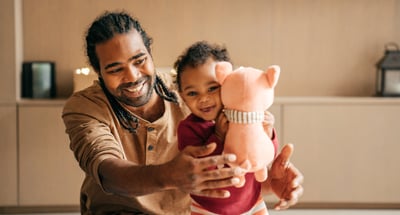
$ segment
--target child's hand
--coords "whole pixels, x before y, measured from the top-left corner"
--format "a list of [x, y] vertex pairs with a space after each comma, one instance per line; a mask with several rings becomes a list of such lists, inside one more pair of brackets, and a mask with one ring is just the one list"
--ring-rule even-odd
[[224, 141], [226, 133], [227, 133], [229, 123], [224, 113], [222, 112], [220, 112], [220, 113], [215, 120], [215, 135], [222, 141]]
[[275, 119], [272, 113], [266, 110], [264, 112], [264, 118], [263, 125], [264, 129], [267, 133], [267, 135], [271, 138], [272, 138], [274, 125], [275, 121]]

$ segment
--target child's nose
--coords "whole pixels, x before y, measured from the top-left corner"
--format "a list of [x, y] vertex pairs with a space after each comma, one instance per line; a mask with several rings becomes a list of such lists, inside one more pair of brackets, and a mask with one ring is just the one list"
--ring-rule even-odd
[[202, 97], [201, 95], [200, 102], [205, 102], [209, 101], [210, 98], [209, 95], [203, 95]]

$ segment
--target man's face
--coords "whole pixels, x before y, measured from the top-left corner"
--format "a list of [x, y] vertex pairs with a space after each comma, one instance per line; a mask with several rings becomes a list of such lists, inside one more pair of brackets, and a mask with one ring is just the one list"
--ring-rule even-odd
[[152, 59], [146, 48], [140, 35], [136, 30], [133, 30], [128, 33], [120, 34], [105, 42], [96, 45], [96, 53], [99, 60], [100, 68], [99, 74], [108, 90], [115, 98], [121, 102], [134, 107], [139, 107], [145, 105], [150, 99], [152, 95], [155, 78], [154, 67]]

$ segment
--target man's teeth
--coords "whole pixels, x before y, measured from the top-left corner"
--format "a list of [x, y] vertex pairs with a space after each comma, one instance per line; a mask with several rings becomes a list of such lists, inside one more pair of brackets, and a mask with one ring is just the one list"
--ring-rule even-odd
[[126, 88], [126, 90], [132, 93], [134, 93], [139, 92], [142, 86], [140, 85], [141, 86], [134, 87]]

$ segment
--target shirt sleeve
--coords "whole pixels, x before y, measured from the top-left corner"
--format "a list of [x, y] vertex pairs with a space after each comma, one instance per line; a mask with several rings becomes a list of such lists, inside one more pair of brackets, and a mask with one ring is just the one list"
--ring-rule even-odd
[[97, 104], [95, 104], [84, 99], [75, 99], [77, 98], [67, 101], [62, 116], [66, 128], [66, 132], [69, 136], [70, 142], [70, 148], [73, 152], [75, 157], [83, 171], [94, 179], [101, 187], [104, 191], [99, 174], [98, 169], [101, 162], [109, 158], [124, 158], [121, 146], [115, 138], [111, 131], [108, 118], [107, 107]]

